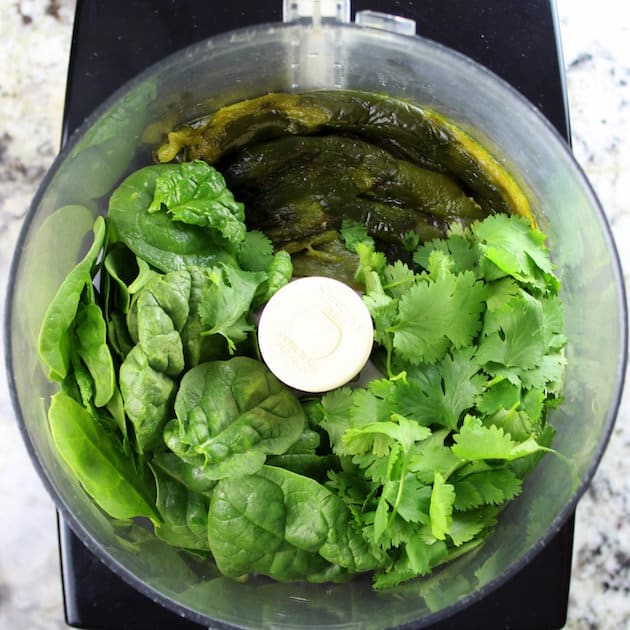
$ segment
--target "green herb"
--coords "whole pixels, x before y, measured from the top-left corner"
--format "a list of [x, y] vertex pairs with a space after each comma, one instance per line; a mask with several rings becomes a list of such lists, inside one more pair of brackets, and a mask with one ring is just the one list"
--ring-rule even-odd
[[202, 322], [207, 328], [202, 334], [206, 335], [221, 334], [227, 342], [230, 355], [236, 350], [236, 342], [246, 339], [248, 333], [254, 329], [249, 317], [250, 308], [259, 286], [268, 278], [264, 272], [248, 272], [226, 265], [221, 268], [214, 268], [209, 271], [210, 284], [203, 296], [198, 308], [199, 315]]
[[[419, 245], [412, 258], [425, 266], [412, 268], [398, 261], [389, 265], [357, 228], [345, 240], [360, 256], [358, 275], [365, 287], [365, 300], [375, 323], [376, 361], [380, 356], [387, 376], [362, 388], [342, 388], [322, 396], [319, 423], [327, 433], [334, 453], [351, 457], [352, 467], [331, 475], [328, 484], [345, 501], [368, 541], [389, 554], [390, 564], [375, 575], [375, 588], [384, 588], [423, 574], [467, 548], [480, 544], [493, 528], [501, 506], [521, 493], [522, 479], [538, 456], [550, 451], [545, 408], [554, 405], [561, 389], [564, 338], [561, 305], [557, 295], [557, 283], [539, 232], [530, 230], [520, 218], [492, 217], [465, 230], [457, 229], [446, 239]], [[512, 265], [506, 252], [526, 244], [530, 253]]]

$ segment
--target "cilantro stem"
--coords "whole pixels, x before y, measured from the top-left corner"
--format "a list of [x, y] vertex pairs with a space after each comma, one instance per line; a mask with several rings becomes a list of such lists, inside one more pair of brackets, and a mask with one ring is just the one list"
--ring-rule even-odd
[[401, 470], [399, 484], [396, 498], [395, 503], [392, 507], [392, 511], [388, 520], [388, 527], [391, 527], [394, 519], [397, 513], [402, 498], [406, 475], [408, 462], [408, 451], [404, 450], [402, 465]]
[[386, 367], [387, 375], [390, 380], [393, 380], [395, 375], [394, 376], [392, 368], [393, 346], [393, 338], [391, 334], [387, 334], [385, 341], [386, 357]]
[[381, 287], [385, 290], [393, 289], [406, 284], [411, 284], [415, 282], [415, 277], [412, 276], [411, 278], [407, 277], [396, 281], [385, 284]]
[[486, 382], [485, 388], [488, 389], [506, 379], [504, 375], [498, 375]]

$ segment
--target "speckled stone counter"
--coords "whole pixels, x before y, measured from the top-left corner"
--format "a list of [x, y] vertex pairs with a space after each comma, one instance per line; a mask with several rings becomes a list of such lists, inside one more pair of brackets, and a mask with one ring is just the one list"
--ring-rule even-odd
[[[11, 258], [19, 230], [36, 187], [58, 151], [74, 5], [73, 0], [8, 0], [0, 4], [0, 132], [0, 290], [4, 301]], [[558, 0], [569, 96], [574, 151], [599, 196], [608, 215], [626, 273], [626, 287], [630, 265], [630, 48], [626, 45], [630, 34], [630, 20], [626, 0], [599, 0], [595, 3], [578, 0]], [[55, 511], [27, 455], [14, 418], [5, 378], [0, 378], [0, 628], [52, 629], [65, 627], [58, 560]], [[573, 571], [567, 628], [630, 628], [630, 432], [630, 392], [625, 393], [614, 433], [594, 480], [577, 508]]]

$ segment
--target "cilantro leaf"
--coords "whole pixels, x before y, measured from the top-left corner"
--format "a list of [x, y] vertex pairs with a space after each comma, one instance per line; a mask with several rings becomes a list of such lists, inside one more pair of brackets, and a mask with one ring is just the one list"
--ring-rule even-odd
[[483, 335], [480, 342], [477, 357], [481, 363], [493, 362], [509, 367], [514, 367], [520, 371], [536, 367], [542, 359], [546, 350], [543, 336], [541, 332], [543, 325], [543, 312], [541, 304], [537, 299], [521, 291], [517, 297], [511, 300], [495, 311], [487, 311], [484, 320]]
[[442, 475], [437, 471], [434, 476], [433, 490], [431, 495], [429, 512], [430, 516], [431, 534], [438, 540], [444, 540], [450, 528], [452, 521], [452, 514], [455, 497], [455, 493], [453, 485], [446, 483]]
[[472, 416], [467, 416], [459, 433], [454, 434], [454, 443], [450, 448], [459, 459], [474, 461], [478, 460], [495, 459], [512, 460], [549, 449], [538, 444], [534, 438], [529, 438], [522, 442], [516, 442], [499, 427], [492, 425], [487, 427], [483, 425], [481, 420]]
[[506, 277], [492, 282], [487, 283], [487, 307], [489, 311], [496, 311], [512, 300], [512, 299], [520, 294], [521, 289], [516, 281], [510, 277]]
[[430, 429], [399, 415], [395, 415], [393, 421], [372, 422], [356, 428], [351, 428], [346, 431], [342, 439], [347, 454], [363, 454], [371, 450], [377, 456], [388, 456], [393, 441], [398, 442], [406, 454], [415, 442], [424, 440], [431, 435]]
[[522, 384], [526, 389], [533, 388], [538, 388], [543, 389], [548, 393], [558, 395], [561, 393], [563, 387], [566, 358], [562, 352], [556, 352], [543, 356], [538, 365], [534, 369], [522, 371], [520, 375]]
[[229, 265], [213, 268], [208, 272], [211, 282], [201, 298], [198, 308], [198, 313], [202, 323], [207, 329], [202, 335], [220, 334], [226, 339], [230, 355], [235, 351], [235, 342], [244, 340], [253, 327], [248, 318], [250, 307], [258, 286], [265, 280], [266, 274], [262, 272], [247, 272]]
[[423, 541], [421, 536], [408, 536], [403, 553], [389, 570], [376, 573], [374, 579], [373, 585], [376, 590], [390, 588], [419, 576], [426, 575], [447, 556], [448, 550], [446, 543], [442, 541], [434, 541], [430, 543]]
[[381, 272], [387, 264], [387, 260], [384, 253], [374, 249], [374, 245], [365, 241], [360, 241], [355, 244], [354, 248], [359, 257], [359, 262], [360, 268], [357, 275], [359, 279], [364, 275], [367, 270], [373, 270], [377, 272]]
[[406, 292], [400, 300], [398, 319], [391, 329], [394, 333], [393, 344], [395, 349], [401, 357], [413, 364], [423, 362], [432, 363], [444, 356], [450, 346], [462, 347], [470, 344], [481, 327], [480, 315], [484, 308], [485, 288], [470, 271], [455, 275], [446, 270], [440, 277], [433, 281], [420, 280]]
[[395, 298], [399, 298], [405, 293], [408, 288], [414, 284], [416, 276], [412, 270], [404, 263], [398, 260], [394, 264], [386, 266], [383, 270], [383, 287], [385, 292]]
[[526, 440], [531, 436], [537, 433], [538, 429], [536, 425], [525, 411], [514, 408], [509, 409], [500, 409], [485, 418], [484, 423], [486, 426], [493, 425], [502, 429], [506, 435], [508, 435], [513, 439], [520, 442]]
[[482, 392], [487, 378], [480, 373], [481, 366], [474, 356], [475, 348], [471, 346], [452, 351], [436, 364], [419, 366], [410, 373], [406, 382], [397, 383], [393, 393], [394, 400], [401, 413], [426, 425], [435, 423], [450, 428], [456, 427], [463, 412], [473, 407], [476, 399]]
[[373, 534], [373, 544], [378, 545], [380, 540], [387, 528], [389, 521], [390, 506], [382, 495], [378, 502], [374, 517], [372, 536]]
[[439, 472], [442, 476], [446, 477], [453, 469], [459, 465], [460, 461], [455, 455], [449, 447], [436, 443], [422, 443], [415, 446], [411, 451], [408, 467], [410, 471], [414, 473], [419, 482], [426, 483], [432, 483], [435, 472]]
[[478, 266], [480, 253], [476, 243], [467, 235], [463, 233], [455, 233], [451, 232], [446, 239], [436, 239], [426, 242], [417, 249], [413, 258], [415, 263], [425, 269], [429, 270], [429, 259], [431, 254], [435, 251], [440, 251], [449, 256], [452, 261], [452, 268], [454, 272], [472, 271], [476, 271]]
[[238, 252], [238, 262], [242, 269], [248, 271], [266, 271], [272, 263], [273, 257], [273, 243], [263, 232], [256, 230], [249, 230], [246, 234], [245, 238]]
[[546, 237], [540, 231], [533, 229], [526, 218], [497, 214], [486, 218], [474, 228], [482, 255], [505, 275], [511, 276], [522, 282], [541, 289], [556, 287], [552, 278], [553, 266], [549, 258], [547, 249], [543, 245]]
[[522, 488], [522, 482], [509, 468], [492, 470], [473, 473], [461, 479], [452, 481], [455, 491], [455, 497], [454, 507], [458, 510], [466, 510], [488, 504], [498, 505], [517, 496]]
[[328, 433], [332, 447], [334, 453], [338, 455], [343, 454], [344, 450], [342, 442], [342, 437], [346, 430], [351, 427], [350, 410], [353, 405], [353, 391], [348, 387], [343, 387], [326, 393], [321, 399], [321, 406], [324, 418], [320, 420], [320, 424], [324, 430]]
[[521, 388], [508, 380], [499, 380], [486, 389], [477, 399], [477, 406], [478, 410], [485, 414], [490, 415], [501, 409], [511, 409], [520, 404], [521, 396]]
[[368, 232], [367, 226], [364, 224], [347, 218], [343, 218], [340, 233], [340, 234], [346, 248], [352, 252], [356, 252], [356, 247], [359, 243], [363, 243], [369, 247], [374, 248], [374, 241]]
[[463, 544], [472, 540], [481, 533], [490, 529], [495, 526], [497, 521], [498, 509], [492, 506], [485, 506], [479, 509], [461, 512], [457, 510], [453, 512], [451, 525], [448, 534], [456, 547], [460, 547]]
[[398, 515], [407, 522], [426, 524], [429, 522], [429, 506], [431, 493], [432, 491], [431, 486], [419, 481], [415, 475], [411, 474], [407, 474], [403, 481], [397, 480], [388, 481], [383, 488], [383, 495], [390, 505], [397, 510]]
[[[369, 388], [361, 388], [353, 390], [352, 406], [349, 411], [350, 415], [351, 426], [359, 426], [374, 422], [388, 421], [394, 409], [387, 393], [392, 385], [390, 381], [379, 379], [371, 382]], [[379, 391], [378, 384], [383, 383], [386, 387], [385, 391]]]

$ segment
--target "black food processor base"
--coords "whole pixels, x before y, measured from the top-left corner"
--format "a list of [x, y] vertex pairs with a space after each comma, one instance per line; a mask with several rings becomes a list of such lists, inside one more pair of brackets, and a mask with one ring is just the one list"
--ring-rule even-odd
[[[64, 117], [63, 142], [93, 109], [132, 76], [176, 50], [214, 34], [257, 23], [281, 20], [281, 0], [237, 0], [225, 3], [188, 0], [77, 0]], [[496, 0], [419, 0], [404, 2], [397, 0], [353, 0], [352, 12], [369, 9], [415, 19], [418, 34], [449, 46], [484, 64], [524, 94], [550, 121], [564, 138], [569, 139], [569, 120], [554, 0], [531, 0], [515, 3]], [[554, 538], [522, 571], [475, 605], [431, 627], [438, 630], [548, 630], [563, 627], [566, 620], [573, 541], [573, 517]], [[137, 592], [111, 571], [86, 548], [59, 517], [59, 538], [66, 621], [72, 627], [109, 630], [195, 629], [201, 626], [182, 618]]]

